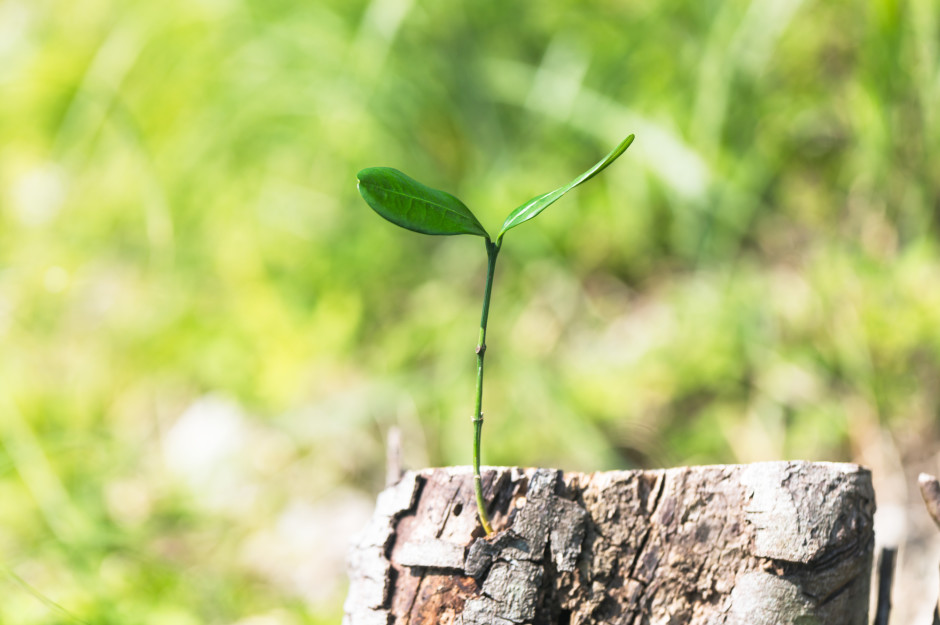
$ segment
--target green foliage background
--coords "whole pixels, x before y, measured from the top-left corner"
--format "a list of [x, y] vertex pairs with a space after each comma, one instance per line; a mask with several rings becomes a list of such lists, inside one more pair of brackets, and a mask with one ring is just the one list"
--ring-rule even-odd
[[[507, 235], [496, 280], [489, 334], [484, 462], [591, 470], [787, 458], [858, 460], [873, 431], [885, 429], [911, 447], [936, 441], [940, 374], [940, 8], [932, 1], [769, 0], [708, 2], [578, 0], [531, 4], [484, 0], [315, 0], [309, 3], [263, 0], [0, 0], [0, 597], [0, 622], [12, 625], [66, 622], [260, 625], [338, 622], [344, 590], [340, 545], [363, 519], [383, 478], [383, 444], [389, 426], [402, 428], [407, 465], [469, 464], [475, 338], [486, 257], [480, 240], [424, 237], [396, 229], [373, 214], [355, 193], [355, 173], [364, 166], [390, 165], [463, 199], [491, 231], [521, 201], [564, 183], [634, 131], [638, 140], [616, 164], [534, 222]], [[227, 438], [210, 427], [187, 439], [199, 472], [174, 456], [181, 415], [218, 414]]]

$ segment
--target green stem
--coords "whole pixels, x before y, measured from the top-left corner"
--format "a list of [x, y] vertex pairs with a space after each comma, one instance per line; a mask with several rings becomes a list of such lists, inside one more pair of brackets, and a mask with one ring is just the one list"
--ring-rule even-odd
[[486, 331], [490, 300], [497, 256], [500, 248], [500, 242], [494, 243], [487, 238], [485, 241], [488, 260], [487, 272], [478, 344], [476, 348], [477, 360], [477, 376], [475, 409], [473, 418], [474, 430], [473, 459], [474, 487], [479, 517], [487, 536], [493, 532], [486, 510], [482, 489], [482, 481], [480, 471], [480, 454], [482, 427], [483, 423], [482, 400], [484, 361], [486, 349]]

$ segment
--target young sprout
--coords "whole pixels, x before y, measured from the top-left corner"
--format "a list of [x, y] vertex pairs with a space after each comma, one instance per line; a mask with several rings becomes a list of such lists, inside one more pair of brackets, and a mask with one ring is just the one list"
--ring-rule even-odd
[[492, 532], [482, 492], [480, 469], [480, 446], [483, 420], [482, 403], [483, 369], [486, 346], [486, 329], [496, 261], [505, 234], [513, 228], [535, 217], [569, 191], [598, 174], [620, 156], [635, 139], [632, 133], [598, 163], [568, 184], [530, 199], [509, 213], [494, 241], [466, 205], [449, 193], [429, 188], [396, 169], [384, 167], [365, 168], [358, 173], [358, 189], [365, 201], [382, 217], [403, 228], [430, 235], [451, 235], [466, 234], [479, 236], [484, 239], [488, 262], [478, 343], [476, 347], [477, 369], [475, 404], [472, 420], [474, 426], [473, 459], [474, 486], [479, 518], [487, 535]]

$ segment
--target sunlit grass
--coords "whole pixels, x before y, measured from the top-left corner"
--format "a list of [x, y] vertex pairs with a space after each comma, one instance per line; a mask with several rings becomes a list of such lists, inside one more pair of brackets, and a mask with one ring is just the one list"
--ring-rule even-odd
[[514, 198], [530, 196], [594, 161], [614, 136], [638, 135], [616, 171], [544, 217], [503, 254], [489, 331], [486, 464], [553, 465], [584, 470], [799, 457], [858, 460], [884, 430], [923, 447], [936, 439], [940, 361], [937, 218], [940, 189], [940, 10], [929, 2], [730, 2], [718, 7], [669, 3], [555, 2], [535, 10], [508, 3], [340, 2], [36, 2], [0, 1], [0, 496], [0, 621], [17, 625], [70, 622], [61, 609], [88, 623], [237, 623], [244, 625], [338, 622], [343, 594], [343, 540], [362, 522], [383, 479], [383, 440], [390, 425], [402, 427], [406, 464], [468, 464], [475, 335], [473, 327], [485, 269], [476, 246], [397, 235], [365, 213], [355, 189], [355, 172], [368, 165], [392, 165], [462, 197], [487, 226], [502, 219]]

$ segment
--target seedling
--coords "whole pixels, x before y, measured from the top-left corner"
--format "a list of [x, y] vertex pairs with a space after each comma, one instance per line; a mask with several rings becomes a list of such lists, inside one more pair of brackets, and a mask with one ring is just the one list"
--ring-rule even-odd
[[478, 343], [476, 348], [477, 370], [475, 405], [472, 421], [474, 425], [473, 460], [474, 488], [479, 517], [486, 534], [492, 532], [482, 493], [480, 469], [480, 448], [483, 419], [482, 402], [484, 359], [486, 348], [486, 329], [496, 261], [506, 232], [535, 217], [569, 191], [598, 174], [620, 156], [634, 140], [632, 133], [597, 164], [568, 184], [530, 199], [509, 213], [494, 241], [467, 206], [452, 194], [430, 188], [395, 169], [384, 167], [365, 168], [358, 173], [358, 189], [365, 201], [382, 217], [403, 228], [430, 235], [451, 235], [466, 234], [484, 237], [488, 262]]

